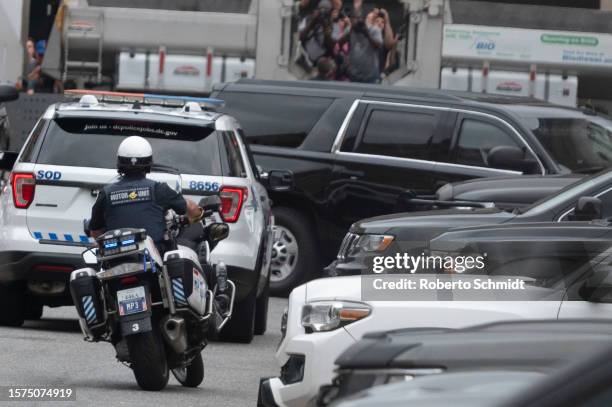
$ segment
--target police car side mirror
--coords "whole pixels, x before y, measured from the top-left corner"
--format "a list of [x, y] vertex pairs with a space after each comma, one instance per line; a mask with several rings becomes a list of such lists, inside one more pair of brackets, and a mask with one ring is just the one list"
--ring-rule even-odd
[[0, 102], [4, 102], [11, 101], [15, 100], [19, 98], [19, 94], [15, 86], [13, 85], [6, 84], [2, 84], [1, 86], [0, 84]]
[[292, 191], [294, 188], [294, 176], [292, 172], [287, 170], [269, 170], [267, 180], [267, 185], [270, 190], [279, 192], [288, 191]]
[[206, 211], [212, 211], [219, 212], [221, 207], [221, 198], [217, 195], [213, 195], [209, 196], [206, 196], [201, 199], [198, 205]]
[[18, 156], [18, 152], [1, 151], [0, 154], [0, 170], [11, 171]]

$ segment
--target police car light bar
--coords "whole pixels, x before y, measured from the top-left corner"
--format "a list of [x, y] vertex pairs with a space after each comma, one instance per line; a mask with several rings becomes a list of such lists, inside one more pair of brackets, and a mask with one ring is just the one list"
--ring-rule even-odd
[[219, 99], [211, 98], [204, 98], [185, 96], [166, 95], [158, 94], [135, 93], [104, 91], [96, 91], [81, 89], [72, 89], [70, 90], [65, 90], [64, 95], [68, 97], [81, 99], [84, 96], [89, 95], [94, 96], [99, 102], [116, 103], [139, 103], [145, 105], [152, 105], [181, 107], [190, 102], [196, 102], [201, 108], [208, 109], [215, 109], [224, 107], [224, 101]]

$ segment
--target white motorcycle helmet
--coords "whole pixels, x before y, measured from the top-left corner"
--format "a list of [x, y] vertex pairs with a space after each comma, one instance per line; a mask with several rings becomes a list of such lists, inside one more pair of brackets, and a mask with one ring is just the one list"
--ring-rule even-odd
[[153, 154], [151, 145], [147, 140], [139, 136], [131, 136], [123, 140], [118, 149], [117, 154], [117, 169], [120, 174], [149, 173], [153, 162]]

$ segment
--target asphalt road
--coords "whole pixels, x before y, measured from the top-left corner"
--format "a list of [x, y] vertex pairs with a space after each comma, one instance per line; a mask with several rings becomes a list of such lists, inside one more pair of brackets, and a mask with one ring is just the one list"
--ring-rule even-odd
[[[116, 361], [113, 346], [107, 343], [89, 343], [84, 341], [79, 329], [75, 311], [72, 307], [46, 308], [41, 321], [27, 321], [22, 328], [0, 328], [0, 386], [69, 386], [76, 389], [77, 400], [64, 405], [142, 406], [174, 406], [178, 407], [197, 406], [256, 406], [259, 377], [277, 375], [279, 370], [275, 364], [274, 353], [280, 338], [280, 317], [287, 303], [287, 299], [271, 298], [269, 310], [268, 329], [265, 335], [256, 337], [250, 345], [212, 342], [203, 352], [205, 368], [205, 381], [196, 389], [184, 388], [171, 376], [168, 386], [161, 392], [145, 392], [138, 389], [131, 370]], [[0, 405], [25, 406], [31, 403], [0, 402]], [[35, 404], [56, 407], [65, 403], [46, 402]]]

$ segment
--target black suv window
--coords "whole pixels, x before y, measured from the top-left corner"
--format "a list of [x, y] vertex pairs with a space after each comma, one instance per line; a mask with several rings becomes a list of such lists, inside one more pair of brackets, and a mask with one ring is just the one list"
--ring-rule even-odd
[[178, 125], [174, 123], [161, 123], [115, 119], [83, 118], [61, 118], [50, 122], [36, 162], [42, 164], [102, 168], [116, 168], [116, 153], [119, 145], [126, 136], [139, 135], [150, 141], [154, 154], [154, 163], [174, 167], [184, 174], [224, 175], [221, 168], [220, 149], [217, 134], [213, 128], [205, 127]]
[[436, 127], [436, 113], [431, 113], [400, 110], [393, 110], [373, 109], [370, 114], [360, 143], [355, 151], [361, 153], [407, 158], [422, 159], [427, 159], [429, 147]]
[[283, 147], [300, 147], [310, 131], [333, 101], [329, 98], [313, 97], [273, 94], [262, 94], [235, 92], [226, 92], [219, 95], [226, 103], [223, 111], [239, 119], [249, 143]]
[[473, 119], [464, 119], [461, 126], [456, 147], [456, 163], [475, 166], [488, 167], [487, 160], [487, 156], [491, 148], [498, 146], [511, 146], [520, 147], [510, 133], [494, 124], [479, 120]]

